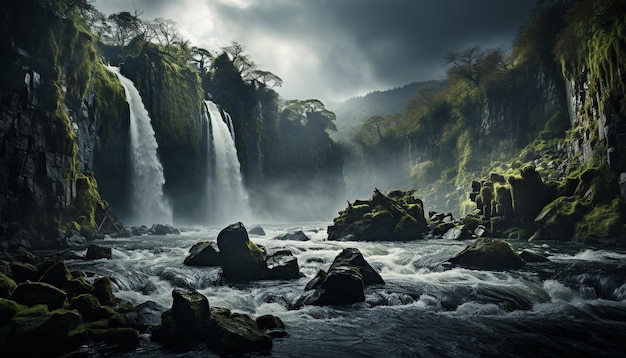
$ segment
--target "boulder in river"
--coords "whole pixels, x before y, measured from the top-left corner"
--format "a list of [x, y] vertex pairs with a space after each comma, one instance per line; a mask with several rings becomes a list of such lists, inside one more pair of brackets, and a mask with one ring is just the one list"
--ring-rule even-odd
[[268, 256], [266, 260], [267, 272], [264, 278], [277, 280], [286, 279], [299, 279], [301, 276], [297, 259], [290, 250], [280, 250]]
[[85, 258], [86, 260], [109, 259], [113, 258], [112, 257], [112, 249], [109, 247], [105, 247], [94, 244], [90, 244], [88, 247]]
[[297, 230], [297, 231], [290, 232], [276, 236], [272, 239], [277, 240], [281, 240], [300, 241], [308, 241], [310, 240], [305, 233], [301, 230]]
[[487, 238], [480, 238], [468, 246], [462, 251], [448, 261], [454, 265], [466, 268], [484, 270], [499, 270], [518, 269], [525, 265], [525, 261], [516, 253], [512, 249], [508, 243], [502, 240]]
[[220, 261], [224, 277], [226, 280], [234, 282], [246, 282], [260, 279], [267, 268], [264, 255], [260, 248], [250, 240], [246, 229], [242, 223], [238, 222], [225, 228], [218, 234], [217, 243], [220, 254]]
[[191, 247], [190, 251], [190, 255], [185, 258], [184, 264], [190, 266], [220, 266], [220, 257], [217, 245], [213, 242], [199, 242]]
[[328, 240], [334, 240], [345, 241], [349, 240], [364, 241], [406, 241], [422, 239], [426, 233], [428, 226], [424, 214], [422, 201], [413, 196], [413, 191], [404, 192], [397, 190], [385, 195], [376, 189], [370, 200], [357, 200], [353, 203], [349, 203], [347, 208], [339, 212], [339, 216], [334, 219], [333, 224], [327, 227]]
[[295, 304], [296, 308], [302, 305], [343, 305], [365, 301], [364, 286], [378, 284], [384, 284], [384, 280], [380, 276], [366, 261], [358, 249], [352, 248], [348, 248], [343, 250], [335, 259], [327, 272], [320, 270], [316, 276], [306, 285], [305, 290], [309, 291], [304, 294]]

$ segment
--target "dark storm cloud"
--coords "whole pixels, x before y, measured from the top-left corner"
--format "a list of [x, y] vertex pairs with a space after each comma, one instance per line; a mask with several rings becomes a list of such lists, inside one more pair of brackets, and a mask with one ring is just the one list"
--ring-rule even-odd
[[[138, 0], [130, 3], [150, 17], [164, 17], [173, 19], [203, 46], [210, 46], [206, 38], [217, 35], [223, 46], [233, 41], [241, 43], [259, 66], [282, 77], [286, 83], [280, 91], [285, 97], [334, 99], [347, 97], [373, 90], [398, 86], [414, 81], [441, 78], [445, 72], [443, 58], [448, 51], [459, 50], [476, 45], [484, 47], [508, 47], [536, 1], [526, 0], [340, 0], [242, 0], [168, 1]], [[201, 22], [188, 23], [186, 14], [204, 11], [213, 15], [203, 24], [214, 26], [208, 31]], [[104, 7], [114, 8], [130, 2], [119, 0], [100, 1]]]

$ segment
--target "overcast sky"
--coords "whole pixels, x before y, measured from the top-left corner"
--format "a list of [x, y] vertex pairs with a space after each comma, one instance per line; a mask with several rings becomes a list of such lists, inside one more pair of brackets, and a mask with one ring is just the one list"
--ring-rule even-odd
[[282, 78], [285, 84], [277, 90], [284, 99], [318, 98], [324, 101], [342, 100], [376, 90], [384, 90], [413, 82], [442, 78], [445, 73], [444, 55], [451, 50], [459, 51], [472, 46], [509, 48], [521, 25], [526, 22], [535, 0], [94, 0], [93, 5], [106, 15], [122, 11], [139, 12], [143, 21], [164, 18], [174, 20], [182, 35], [194, 45], [211, 50], [218, 50], [234, 41], [240, 43], [260, 69], [270, 71]]

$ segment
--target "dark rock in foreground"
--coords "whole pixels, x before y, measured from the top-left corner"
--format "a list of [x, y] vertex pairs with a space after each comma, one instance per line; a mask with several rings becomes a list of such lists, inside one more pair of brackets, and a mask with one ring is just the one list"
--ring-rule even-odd
[[487, 238], [481, 238], [470, 245], [454, 257], [448, 260], [452, 264], [465, 268], [485, 270], [499, 270], [518, 269], [525, 265], [525, 261], [520, 256], [514, 252], [508, 243], [502, 240]]
[[262, 353], [270, 353], [273, 343], [270, 332], [284, 330], [284, 325], [280, 319], [270, 315], [258, 317], [257, 321], [244, 314], [233, 314], [229, 310], [220, 308], [210, 308], [207, 298], [196, 291], [177, 288], [172, 292], [174, 299], [171, 309], [162, 314], [162, 323], [153, 330], [152, 339], [168, 347], [180, 347], [199, 342], [205, 342], [208, 348], [222, 355], [238, 355], [255, 352]]
[[[23, 356], [55, 356], [79, 347], [88, 342], [107, 342], [115, 345], [122, 349], [135, 349], [139, 341], [139, 333], [133, 327], [136, 315], [132, 306], [120, 302], [111, 292], [109, 277], [100, 277], [95, 280], [93, 285], [85, 280], [83, 272], [77, 271], [70, 272], [64, 262], [56, 256], [49, 257], [45, 261], [31, 255], [22, 255], [21, 258], [30, 263], [39, 263], [30, 274], [32, 280], [16, 284], [12, 276], [14, 272], [8, 271], [0, 276], [2, 298], [0, 298], [0, 352], [19, 352]], [[9, 255], [0, 252], [0, 263], [10, 262], [14, 268], [19, 262]]]

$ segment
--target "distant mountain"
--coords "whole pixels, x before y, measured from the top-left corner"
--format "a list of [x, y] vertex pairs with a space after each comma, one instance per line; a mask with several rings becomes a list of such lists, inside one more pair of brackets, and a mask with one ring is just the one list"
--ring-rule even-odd
[[407, 100], [415, 95], [420, 88], [430, 85], [440, 85], [443, 81], [430, 80], [432, 81], [415, 82], [388, 90], [371, 92], [363, 96], [356, 97], [337, 103], [330, 103], [326, 107], [335, 112], [336, 117], [337, 132], [332, 133], [331, 136], [335, 141], [348, 141], [353, 135], [369, 117], [376, 115], [403, 113], [405, 104]]

